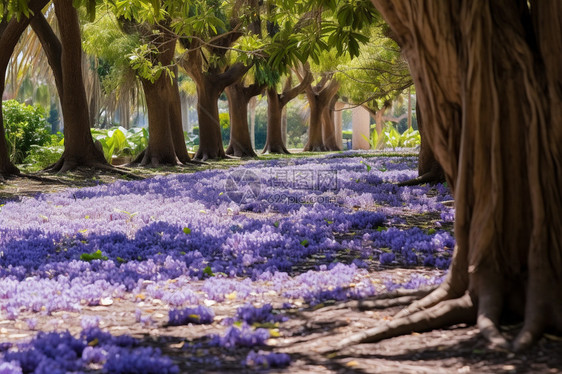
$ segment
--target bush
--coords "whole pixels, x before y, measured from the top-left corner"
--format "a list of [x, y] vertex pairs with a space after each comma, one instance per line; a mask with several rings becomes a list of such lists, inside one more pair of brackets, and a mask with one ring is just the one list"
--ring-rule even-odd
[[49, 129], [49, 125], [46, 120], [45, 113], [42, 107], [21, 104], [14, 100], [4, 101], [2, 111], [11, 161], [19, 165], [27, 157], [31, 150], [32, 146], [42, 146], [50, 142], [51, 138]]
[[57, 162], [61, 156], [64, 150], [62, 135], [60, 132], [58, 134], [50, 136], [50, 142], [43, 145], [31, 145], [29, 153], [23, 162], [30, 165], [30, 170], [41, 170]]

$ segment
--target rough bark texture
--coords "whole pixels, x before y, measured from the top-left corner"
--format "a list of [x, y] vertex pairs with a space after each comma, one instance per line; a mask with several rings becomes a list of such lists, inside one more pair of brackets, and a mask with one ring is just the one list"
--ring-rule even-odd
[[[104, 157], [103, 153], [94, 143], [90, 131], [88, 104], [81, 71], [82, 55], [80, 29], [78, 15], [70, 0], [54, 0], [54, 6], [61, 37], [60, 42], [61, 47], [60, 64], [60, 69], [62, 76], [62, 92], [59, 93], [64, 120], [65, 149], [60, 160], [51, 167], [51, 171], [63, 172], [81, 166], [91, 167], [110, 168]], [[57, 63], [57, 58], [48, 60], [52, 67]], [[56, 51], [46, 54], [56, 57]]]
[[[427, 140], [443, 169], [454, 194], [456, 207], [455, 231], [457, 243], [452, 264], [446, 280], [436, 291], [407, 308], [390, 325], [390, 332], [371, 331], [368, 336], [354, 337], [343, 343], [375, 340], [415, 330], [431, 329], [460, 321], [475, 320], [481, 332], [493, 345], [521, 350], [532, 344], [547, 329], [562, 332], [562, 188], [562, 156], [560, 147], [562, 143], [562, 64], [559, 52], [562, 47], [562, 1], [528, 1], [486, 0], [444, 2], [406, 0], [372, 0], [392, 28], [411, 67], [427, 132]], [[521, 317], [525, 324], [513, 343], [509, 344], [498, 329], [501, 317]]]
[[[339, 150], [335, 141], [335, 137], [333, 133], [335, 127], [331, 116], [330, 106], [333, 99], [336, 95], [340, 85], [336, 80], [325, 75], [322, 80], [315, 86], [307, 85], [305, 90], [310, 108], [310, 119], [308, 136], [308, 140], [304, 148], [304, 151], [320, 152], [332, 150]], [[325, 144], [324, 139], [330, 140], [330, 144]], [[323, 132], [327, 132], [325, 137]]]
[[226, 151], [226, 155], [232, 155], [238, 157], [257, 157], [252, 145], [252, 141], [250, 135], [248, 123], [248, 106], [250, 99], [256, 96], [263, 90], [264, 86], [256, 84], [246, 87], [243, 82], [238, 82], [226, 88], [226, 92], [228, 99], [230, 119], [230, 143]]
[[267, 132], [266, 143], [262, 153], [270, 153], [289, 154], [289, 153], [283, 140], [282, 129], [282, 113], [283, 109], [287, 103], [295, 98], [305, 90], [312, 80], [312, 74], [306, 74], [306, 75], [299, 85], [292, 88], [288, 79], [282, 94], [278, 94], [276, 88], [270, 86], [267, 90], [268, 104], [268, 113]]
[[[16, 175], [20, 173], [19, 169], [11, 162], [9, 154], [2, 114], [2, 102], [1, 97], [5, 88], [5, 80], [6, 70], [14, 49], [21, 35], [30, 23], [30, 19], [22, 16], [19, 22], [15, 17], [9, 21], [3, 20], [0, 24], [0, 180], [7, 176]], [[40, 10], [49, 2], [45, 0], [32, 0], [28, 5], [31, 10], [35, 13], [40, 13]]]

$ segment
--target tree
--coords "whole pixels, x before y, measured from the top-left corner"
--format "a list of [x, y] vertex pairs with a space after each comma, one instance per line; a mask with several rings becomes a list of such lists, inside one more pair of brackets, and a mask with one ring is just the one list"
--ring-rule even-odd
[[232, 155], [238, 157], [257, 157], [252, 145], [248, 123], [248, 106], [250, 99], [261, 93], [266, 86], [259, 83], [254, 83], [247, 87], [242, 80], [227, 87], [225, 91], [228, 99], [230, 122], [230, 143], [226, 151], [226, 155]]
[[266, 143], [262, 153], [272, 153], [289, 154], [289, 153], [283, 140], [282, 129], [282, 112], [287, 103], [295, 98], [304, 91], [307, 85], [309, 85], [312, 80], [312, 75], [308, 72], [305, 76], [300, 84], [294, 87], [291, 84], [291, 79], [287, 79], [282, 92], [279, 94], [274, 84], [266, 89], [268, 102], [267, 133]]
[[[250, 68], [251, 64], [240, 62], [229, 63], [228, 51], [235, 41], [241, 37], [245, 26], [252, 28], [253, 17], [246, 17], [248, 10], [252, 14], [259, 14], [257, 1], [253, 0], [232, 2], [229, 7], [219, 6], [215, 0], [207, 0], [203, 6], [192, 9], [201, 13], [195, 13], [194, 17], [207, 17], [207, 21], [203, 28], [197, 29], [190, 27], [176, 27], [177, 32], [182, 37], [181, 42], [186, 51], [179, 63], [196, 84], [198, 101], [197, 110], [199, 121], [200, 141], [199, 148], [194, 158], [203, 160], [212, 159], [221, 159], [225, 157], [219, 123], [218, 100], [225, 88], [240, 80]], [[230, 22], [225, 21], [230, 16]]]
[[71, 0], [54, 0], [55, 11], [60, 33], [60, 41], [41, 14], [34, 23], [34, 29], [42, 43], [55, 77], [65, 124], [64, 131], [65, 149], [60, 159], [53, 165], [48, 168], [49, 171], [64, 172], [80, 166], [94, 167], [104, 169], [111, 169], [104, 157], [103, 151], [94, 144], [90, 131], [90, 123], [89, 108], [82, 75], [82, 57], [81, 34], [78, 13]]
[[[30, 17], [34, 14], [40, 12], [43, 7], [49, 2], [45, 0], [32, 0], [27, 5], [28, 7], [21, 11], [24, 14], [10, 12], [6, 9], [1, 9], [0, 16], [1, 16], [0, 23], [0, 93], [4, 93], [6, 71], [10, 58], [17, 43], [21, 35], [28, 26], [30, 22]], [[19, 174], [20, 172], [10, 160], [3, 122], [2, 113], [2, 104], [0, 99], [0, 178]]]
[[[562, 331], [562, 214], [562, 154], [560, 148], [562, 141], [562, 61], [558, 52], [562, 46], [562, 3], [558, 1], [526, 1], [488, 0], [441, 2], [421, 2], [413, 0], [372, 0], [392, 29], [408, 60], [415, 81], [429, 144], [443, 168], [454, 195], [456, 207], [455, 231], [457, 242], [451, 267], [444, 283], [429, 295], [408, 307], [387, 325], [363, 333], [344, 342], [373, 341], [408, 332], [432, 329], [461, 322], [476, 322], [483, 336], [495, 346], [520, 350], [530, 346], [547, 329]], [[498, 329], [502, 316], [517, 317], [525, 322], [511, 345]]]
[[339, 150], [335, 137], [335, 127], [331, 110], [335, 97], [341, 84], [329, 73], [323, 73], [320, 81], [315, 85], [308, 84], [305, 89], [310, 108], [310, 119], [308, 136], [308, 140], [304, 148], [304, 151], [320, 152], [325, 151], [334, 151]]

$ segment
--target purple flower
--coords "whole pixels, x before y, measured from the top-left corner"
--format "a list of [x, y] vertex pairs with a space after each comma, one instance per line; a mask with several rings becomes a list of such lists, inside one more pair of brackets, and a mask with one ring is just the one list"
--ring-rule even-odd
[[195, 308], [187, 308], [179, 310], [173, 309], [169, 311], [169, 320], [168, 325], [173, 326], [186, 325], [190, 323], [197, 324], [211, 324], [214, 319], [214, 314], [213, 310], [204, 306], [200, 305]]

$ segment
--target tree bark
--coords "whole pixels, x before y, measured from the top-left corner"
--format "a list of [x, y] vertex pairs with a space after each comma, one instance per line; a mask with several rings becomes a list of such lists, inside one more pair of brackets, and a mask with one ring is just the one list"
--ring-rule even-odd
[[[201, 47], [195, 40], [191, 44], [183, 46], [191, 48], [187, 55], [181, 62], [182, 66], [195, 83], [197, 88], [197, 110], [199, 122], [199, 135], [200, 143], [199, 148], [194, 158], [199, 159], [204, 161], [208, 159], [221, 159], [226, 157], [222, 141], [218, 108], [218, 101], [219, 97], [225, 88], [233, 84], [242, 78], [251, 67], [238, 62], [222, 71], [218, 68], [210, 68], [205, 71], [204, 67]], [[239, 36], [236, 32], [218, 40], [217, 43], [221, 43], [228, 46]], [[224, 50], [220, 49], [215, 53], [224, 53]]]
[[[181, 103], [177, 79], [178, 73], [178, 68], [174, 65], [171, 69], [173, 77], [163, 71], [155, 81], [140, 77], [146, 99], [149, 125], [149, 138], [147, 147], [132, 163], [138, 163], [142, 166], [148, 166], [155, 167], [163, 165], [175, 166], [181, 163], [189, 163], [190, 160], [184, 138], [181, 114]], [[155, 63], [159, 63], [163, 66], [173, 66], [177, 37], [164, 27], [158, 27], [158, 34], [148, 33], [140, 28], [145, 39], [159, 50]]]
[[[12, 163], [10, 159], [3, 120], [2, 109], [2, 102], [1, 98], [5, 88], [5, 79], [7, 67], [16, 45], [21, 35], [29, 25], [31, 19], [22, 16], [20, 20], [13, 18], [9, 21], [3, 20], [0, 24], [0, 178], [21, 174], [19, 169]], [[28, 5], [30, 10], [34, 13], [40, 13], [41, 9], [49, 2], [46, 0], [32, 0]]]
[[[331, 150], [339, 150], [335, 141], [333, 120], [331, 118], [330, 106], [333, 100], [336, 95], [340, 85], [336, 80], [332, 78], [324, 77], [319, 84], [313, 87], [309, 84], [305, 90], [309, 103], [311, 113], [309, 126], [308, 139], [303, 151], [321, 152]], [[324, 142], [323, 131], [327, 131], [326, 137], [331, 143], [329, 148]], [[332, 130], [328, 129], [330, 125]], [[325, 125], [323, 122], [328, 121]]]
[[[61, 46], [60, 65], [62, 77], [62, 93], [59, 93], [65, 126], [64, 131], [65, 150], [59, 161], [48, 169], [52, 171], [64, 172], [80, 166], [92, 167], [109, 168], [110, 166], [105, 159], [103, 153], [94, 143], [91, 135], [89, 118], [88, 105], [81, 69], [82, 59], [82, 52], [80, 30], [78, 15], [70, 0], [54, 0], [54, 6], [61, 37], [60, 42]], [[58, 60], [55, 52], [46, 54], [56, 57], [48, 60], [51, 66], [56, 66]], [[56, 67], [52, 70], [56, 71]]]
[[288, 80], [282, 94], [278, 94], [275, 87], [270, 87], [267, 89], [268, 105], [268, 113], [267, 132], [266, 143], [262, 153], [268, 153], [289, 154], [289, 153], [283, 140], [282, 129], [282, 111], [286, 104], [303, 92], [312, 80], [312, 76], [308, 71], [300, 84], [292, 88], [290, 86], [290, 80]]
[[228, 99], [230, 118], [230, 143], [226, 151], [226, 155], [232, 155], [238, 157], [257, 157], [252, 145], [248, 124], [248, 106], [250, 99], [256, 96], [263, 90], [264, 86], [256, 84], [246, 87], [242, 81], [226, 87], [226, 92]]
[[[330, 104], [326, 106], [323, 113], [322, 128], [322, 136], [324, 145], [327, 151], [339, 151], [342, 149], [338, 144], [336, 136], [336, 128], [334, 118], [335, 104], [337, 100], [337, 95], [334, 95], [332, 99], [330, 100]], [[341, 138], [341, 133], [339, 135]]]
[[[408, 308], [392, 322], [391, 335], [374, 333], [361, 341], [370, 341], [410, 331], [418, 331], [470, 319], [476, 321], [481, 332], [493, 345], [522, 350], [537, 340], [547, 328], [562, 332], [562, 238], [559, 232], [562, 225], [562, 151], [562, 109], [562, 62], [558, 52], [562, 46], [562, 2], [483, 0], [461, 2], [427, 2], [412, 0], [372, 0], [391, 27], [409, 63], [419, 93], [418, 98], [427, 133], [427, 141], [443, 169], [454, 194], [456, 207], [455, 231], [457, 242], [451, 267], [446, 280], [436, 291]], [[511, 346], [497, 329], [502, 315], [520, 316], [525, 324]]]

